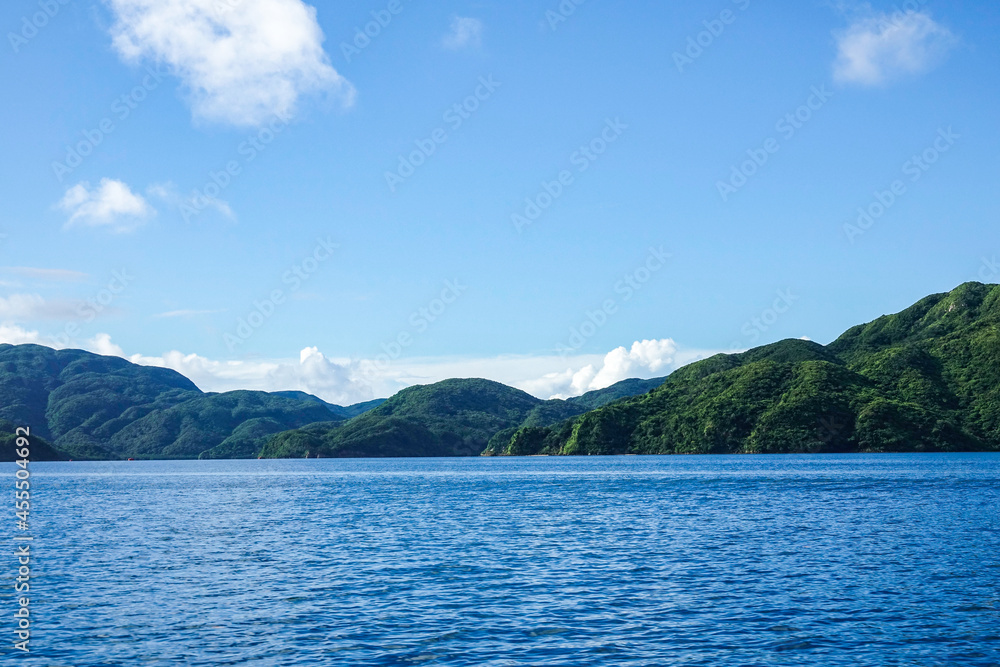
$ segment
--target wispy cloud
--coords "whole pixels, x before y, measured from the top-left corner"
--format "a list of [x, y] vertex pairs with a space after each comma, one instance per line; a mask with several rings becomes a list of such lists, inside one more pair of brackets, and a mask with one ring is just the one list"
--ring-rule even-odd
[[142, 196], [135, 193], [122, 181], [104, 178], [96, 188], [91, 188], [89, 182], [81, 182], [67, 190], [58, 207], [70, 215], [65, 227], [80, 225], [107, 229], [114, 232], [130, 232], [141, 225], [156, 212]]
[[353, 101], [354, 87], [331, 66], [322, 46], [324, 35], [316, 19], [316, 8], [299, 0], [245, 0], [226, 2], [218, 0], [108, 0], [116, 20], [111, 30], [114, 48], [125, 61], [137, 61], [146, 58], [169, 65], [188, 91], [194, 116], [199, 119], [241, 126], [259, 125], [277, 116], [284, 118], [294, 113], [299, 97], [309, 92], [324, 91], [334, 94], [348, 107]]
[[837, 82], [867, 86], [881, 85], [901, 76], [919, 74], [937, 64], [958, 41], [951, 31], [933, 20], [928, 13], [912, 11], [904, 12], [898, 11], [893, 14], [868, 15], [857, 20], [845, 30], [836, 34], [838, 51], [834, 67], [834, 78]]
[[29, 267], [0, 267], [0, 272], [22, 276], [26, 278], [54, 282], [79, 282], [88, 280], [90, 278], [89, 274], [72, 270], [60, 269], [53, 269]]
[[442, 44], [446, 49], [456, 50], [467, 48], [475, 48], [480, 46], [482, 41], [483, 24], [480, 19], [454, 16], [451, 22], [450, 30], [442, 40]]
[[[186, 199], [180, 195], [175, 185], [171, 182], [152, 184], [146, 189], [147, 194], [161, 200], [171, 207], [180, 209], [184, 206], [192, 206], [191, 199]], [[202, 208], [212, 208], [224, 217], [235, 222], [237, 217], [228, 202], [224, 200], [199, 194], [198, 200]]]
[[0, 321], [28, 322], [42, 320], [71, 320], [79, 318], [79, 311], [83, 302], [72, 301], [63, 299], [48, 300], [37, 294], [22, 294], [0, 297]]

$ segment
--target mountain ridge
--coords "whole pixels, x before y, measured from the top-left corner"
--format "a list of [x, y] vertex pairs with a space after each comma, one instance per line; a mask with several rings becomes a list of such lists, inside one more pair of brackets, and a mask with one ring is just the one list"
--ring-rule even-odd
[[[382, 407], [389, 399], [377, 399], [348, 406], [335, 405], [307, 393], [295, 390], [271, 392], [252, 391], [202, 392], [191, 380], [171, 369], [138, 365], [121, 358], [70, 349], [58, 350], [34, 344], [14, 345], [0, 344], [0, 425], [25, 424], [32, 426], [33, 459], [127, 459], [257, 458], [272, 435], [302, 428], [305, 434], [328, 430]], [[450, 433], [439, 443], [431, 431], [421, 430], [406, 409], [391, 418], [392, 433], [416, 430], [398, 454], [425, 449], [433, 455], [446, 453], [477, 454], [487, 444], [479, 432], [514, 424], [517, 416], [531, 417], [532, 423], [546, 423], [583, 412], [588, 407], [657, 384], [661, 380], [630, 380], [565, 401], [546, 402], [498, 383], [490, 383], [494, 397], [514, 391], [520, 399], [509, 414], [492, 414], [492, 420], [477, 424], [492, 408], [489, 397], [481, 396], [477, 416], [456, 417], [463, 434], [457, 441]], [[382, 412], [390, 414], [411, 396], [447, 412], [447, 400], [467, 401], [469, 397], [455, 399], [472, 386], [449, 380], [432, 392], [412, 386]], [[13, 460], [13, 438], [2, 437], [2, 460]], [[351, 425], [352, 432], [364, 434], [365, 420]]]
[[851, 327], [828, 345], [790, 338], [735, 354], [719, 354], [678, 369], [666, 378], [632, 379], [570, 399], [538, 399], [518, 389], [485, 379], [454, 379], [406, 388], [393, 396], [344, 408], [300, 391], [205, 393], [176, 371], [135, 365], [123, 359], [33, 345], [0, 345], [0, 424], [30, 425], [42, 458], [216, 458], [354, 456], [445, 456], [902, 451], [1000, 451], [1000, 286], [967, 282], [948, 292], [930, 295], [899, 312]]
[[[191, 380], [171, 369], [137, 365], [122, 358], [69, 349], [59, 350], [32, 344], [18, 345], [0, 344], [0, 421], [31, 426], [32, 438], [46, 444], [35, 449], [36, 458], [72, 458], [76, 459], [256, 457], [265, 439], [274, 433], [322, 421], [345, 420], [364, 411], [367, 404], [336, 406], [299, 391], [293, 396], [252, 391], [202, 392]], [[11, 447], [4, 447], [3, 459], [11, 460]]]
[[968, 282], [951, 291], [925, 297], [909, 308], [850, 328], [828, 346], [790, 339], [735, 355], [719, 355], [675, 371], [661, 386], [646, 395], [626, 398], [549, 428], [518, 431], [501, 449], [502, 454], [627, 454], [801, 452], [1000, 451], [1000, 286]]

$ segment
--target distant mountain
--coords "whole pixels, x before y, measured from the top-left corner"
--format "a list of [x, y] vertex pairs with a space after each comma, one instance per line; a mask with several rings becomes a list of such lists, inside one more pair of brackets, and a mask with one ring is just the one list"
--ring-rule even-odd
[[319, 403], [323, 405], [333, 413], [345, 419], [349, 419], [365, 412], [384, 403], [387, 399], [376, 399], [369, 401], [348, 406], [341, 406], [329, 403], [311, 394], [299, 391], [278, 391], [276, 392], [269, 392], [271, 395], [300, 400]]
[[333, 406], [340, 409], [337, 412], [347, 419], [353, 418], [379, 406], [389, 400], [385, 398], [379, 398], [347, 406]]
[[568, 400], [540, 400], [520, 390], [483, 379], [457, 379], [405, 389], [391, 398], [347, 407], [335, 406], [302, 391], [204, 393], [179, 373], [76, 350], [57, 350], [35, 345], [0, 345], [0, 446], [10, 453], [14, 426], [31, 426], [34, 458], [165, 458], [340, 457], [805, 452], [1000, 451], [1000, 286], [968, 283], [948, 293], [929, 296], [908, 309], [850, 329], [828, 347], [802, 340], [788, 340], [733, 355], [719, 355], [680, 369], [668, 377], [649, 380], [632, 379]]
[[956, 451], [1000, 450], [1000, 286], [967, 283], [949, 293], [929, 296], [903, 312], [852, 328], [829, 346], [791, 339], [736, 355], [719, 355], [675, 371], [661, 386], [646, 394], [621, 400], [550, 427], [523, 427], [498, 447], [501, 454], [646, 454], [691, 453]]
[[651, 379], [639, 379], [635, 378], [623, 380], [603, 389], [590, 391], [580, 396], [566, 399], [568, 403], [588, 409], [595, 409], [622, 398], [646, 393], [662, 385], [667, 377], [660, 377]]
[[98, 459], [145, 458], [221, 458], [256, 457], [268, 435], [317, 422], [340, 421], [364, 411], [365, 405], [345, 407], [330, 405], [313, 396], [294, 391], [295, 397], [251, 391], [204, 393], [182, 375], [173, 370], [135, 365], [121, 358], [97, 355], [79, 350], [58, 350], [36, 345], [0, 345], [0, 420], [31, 427], [32, 436], [51, 443], [51, 453], [40, 444], [33, 452], [33, 459], [55, 458]]
[[[416, 387], [402, 391], [390, 400], [380, 399], [349, 406], [338, 406], [301, 391], [204, 393], [183, 375], [168, 369], [136, 365], [117, 357], [102, 356], [79, 350], [55, 350], [40, 345], [0, 345], [0, 421], [0, 428], [8, 423], [31, 426], [33, 459], [99, 459], [244, 458], [257, 457], [270, 437], [281, 432], [281, 440], [267, 447], [267, 455], [430, 455], [479, 454], [499, 431], [508, 437], [519, 425], [549, 425], [614, 399], [633, 389], [644, 390], [647, 381], [629, 381], [568, 401], [542, 401], [520, 391], [492, 382], [451, 380], [430, 388]], [[7, 432], [0, 430], [0, 444], [6, 443]], [[327, 443], [326, 448], [316, 446], [317, 438]]]
[[[437, 456], [473, 456], [482, 452], [491, 436], [506, 428], [519, 425], [533, 412], [548, 403], [519, 390], [492, 381], [477, 379], [451, 379], [431, 385], [410, 387], [401, 391], [379, 406], [342, 424], [315, 425], [301, 430], [276, 435], [268, 441], [263, 451], [264, 457], [336, 456], [347, 457]], [[557, 419], [580, 413], [560, 400]]]
[[265, 457], [295, 457], [310, 456], [343, 457], [440, 456], [471, 456], [492, 452], [490, 444], [508, 439], [521, 426], [546, 426], [582, 413], [591, 407], [603, 405], [633, 391], [645, 391], [660, 384], [662, 380], [627, 380], [602, 390], [569, 400], [541, 400], [522, 391], [496, 382], [480, 379], [450, 379], [436, 384], [411, 387], [403, 390], [379, 406], [346, 422], [314, 425], [273, 436], [262, 451]]

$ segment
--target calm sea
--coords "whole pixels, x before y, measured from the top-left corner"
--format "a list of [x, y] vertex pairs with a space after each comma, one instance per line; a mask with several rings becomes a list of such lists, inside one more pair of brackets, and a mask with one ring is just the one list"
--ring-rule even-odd
[[[2, 664], [37, 666], [370, 665], [537, 666], [676, 665], [1000, 665], [1000, 455], [958, 455], [898, 455], [140, 462], [32, 464], [31, 655], [13, 652], [16, 562], [11, 546], [0, 559]], [[0, 530], [9, 546], [18, 533], [10, 504]], [[15, 467], [3, 463], [0, 484], [12, 500]]]

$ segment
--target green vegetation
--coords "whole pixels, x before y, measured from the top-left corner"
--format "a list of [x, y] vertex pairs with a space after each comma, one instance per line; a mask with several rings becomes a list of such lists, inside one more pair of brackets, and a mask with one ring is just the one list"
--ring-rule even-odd
[[138, 366], [118, 358], [30, 345], [0, 345], [0, 442], [10, 450], [14, 424], [32, 427], [32, 458], [183, 458], [424, 456], [939, 451], [1000, 451], [1000, 286], [968, 283], [949, 293], [927, 297], [906, 310], [851, 329], [827, 347], [803, 340], [787, 340], [734, 355], [721, 355], [684, 367], [665, 379], [630, 380], [568, 400], [540, 400], [512, 387], [481, 379], [453, 380], [405, 389], [389, 399], [341, 408], [301, 392], [251, 392], [203, 393], [185, 377], [167, 369]]
[[[16, 429], [20, 425], [0, 418], [0, 462], [10, 462], [22, 459], [15, 453], [21, 448], [17, 446], [17, 437]], [[68, 456], [54, 448], [42, 438], [32, 434], [28, 439], [29, 443], [29, 461], [49, 461], [68, 460]]]
[[568, 401], [541, 401], [515, 389], [487, 381], [448, 381], [432, 387], [415, 387], [399, 393], [390, 402], [380, 399], [342, 408], [300, 391], [202, 393], [190, 380], [169, 369], [140, 366], [116, 357], [106, 357], [78, 350], [58, 350], [36, 345], [0, 345], [0, 419], [28, 425], [39, 443], [31, 458], [126, 459], [248, 458], [266, 456], [414, 456], [479, 455], [495, 432], [524, 424], [549, 425], [619, 397], [637, 382], [642, 389], [651, 381], [629, 381]]
[[499, 383], [481, 379], [451, 379], [431, 385], [417, 386], [405, 389], [374, 409], [343, 423], [319, 424], [275, 435], [267, 443], [262, 452], [264, 457], [278, 458], [299, 457], [343, 457], [470, 456], [500, 453], [493, 445], [504, 445], [518, 428], [548, 426], [584, 412], [591, 406], [603, 405], [635, 389], [644, 391], [659, 384], [662, 380], [627, 380], [606, 389], [589, 393], [576, 399], [543, 401], [524, 392]]
[[567, 399], [568, 403], [590, 410], [598, 408], [619, 399], [646, 393], [662, 385], [667, 377], [660, 377], [651, 379], [641, 379], [635, 378], [623, 380], [603, 389], [588, 392], [580, 396]]
[[[411, 387], [403, 390], [381, 405], [342, 424], [310, 427], [303, 432], [295, 431], [277, 435], [268, 442], [263, 451], [264, 457], [295, 457], [306, 456], [347, 457], [442, 456], [472, 456], [482, 452], [491, 436], [498, 431], [520, 424], [537, 408], [545, 403], [521, 391], [492, 381], [474, 379], [470, 380], [448, 380], [432, 385]], [[558, 417], [563, 418], [570, 415], [564, 411]]]
[[[148, 458], [256, 458], [267, 438], [273, 434], [317, 422], [341, 421], [362, 412], [366, 406], [336, 407], [304, 392], [270, 393], [238, 390], [219, 394], [201, 392], [190, 380], [171, 370], [137, 365], [116, 357], [106, 357], [78, 350], [57, 350], [35, 345], [0, 345], [0, 419], [31, 427], [32, 434], [55, 444], [51, 458], [97, 459]], [[45, 448], [38, 446], [38, 461]]]
[[317, 403], [323, 405], [333, 414], [343, 419], [350, 419], [384, 403], [387, 399], [377, 399], [348, 406], [341, 406], [329, 403], [313, 395], [299, 391], [279, 391], [275, 392], [270, 392], [270, 395]]
[[719, 355], [681, 369], [648, 394], [624, 399], [551, 427], [515, 429], [502, 444], [493, 442], [502, 455], [547, 454], [628, 454], [711, 453], [943, 451], [1000, 450], [1000, 286], [968, 283], [949, 293], [927, 297], [909, 309], [849, 330], [826, 348], [807, 341], [789, 340], [736, 355]]

